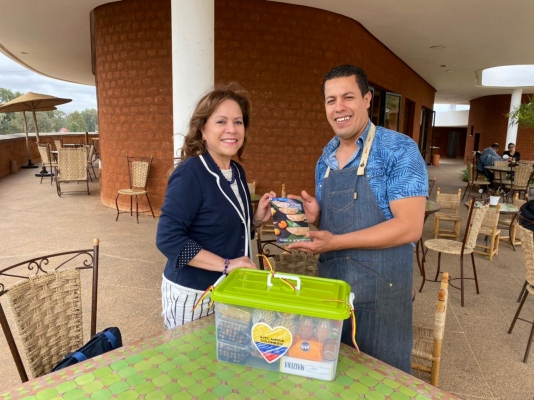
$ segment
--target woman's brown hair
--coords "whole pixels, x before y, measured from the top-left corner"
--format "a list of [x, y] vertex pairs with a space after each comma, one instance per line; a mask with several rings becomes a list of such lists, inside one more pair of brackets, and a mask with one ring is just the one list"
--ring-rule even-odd
[[230, 83], [230, 84], [216, 87], [200, 99], [197, 104], [190, 119], [188, 128], [188, 132], [184, 138], [184, 142], [180, 154], [180, 162], [192, 157], [198, 156], [206, 152], [206, 146], [203, 140], [201, 131], [208, 119], [222, 102], [226, 100], [233, 100], [239, 105], [243, 115], [243, 122], [245, 130], [245, 134], [243, 144], [236, 154], [240, 161], [247, 142], [247, 134], [250, 121], [251, 108], [247, 93], [238, 83]]

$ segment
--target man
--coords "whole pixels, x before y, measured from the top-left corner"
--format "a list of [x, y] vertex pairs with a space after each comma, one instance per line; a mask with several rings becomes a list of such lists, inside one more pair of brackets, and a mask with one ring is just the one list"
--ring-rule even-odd
[[502, 160], [502, 159], [497, 152], [500, 147], [498, 143], [493, 143], [491, 146], [484, 149], [477, 161], [477, 170], [482, 173], [486, 176], [490, 183], [489, 187], [494, 189], [494, 173], [490, 170], [483, 168], [486, 166], [492, 166], [496, 160]]
[[[371, 99], [366, 73], [361, 69], [347, 64], [332, 69], [325, 77], [323, 83], [326, 116], [336, 135], [326, 146], [316, 166], [316, 199], [303, 190], [302, 195], [309, 223], [319, 222], [320, 230], [307, 233], [314, 241], [291, 244], [287, 247], [316, 254], [321, 253], [319, 265], [320, 276], [345, 280], [350, 284], [355, 297], [354, 305], [356, 312], [357, 329], [356, 340], [361, 350], [411, 374], [412, 324], [412, 303], [413, 244], [422, 234], [428, 184], [426, 165], [414, 141], [409, 137], [382, 127], [374, 127], [367, 117]], [[348, 345], [352, 343], [350, 323], [345, 321], [341, 340]]]

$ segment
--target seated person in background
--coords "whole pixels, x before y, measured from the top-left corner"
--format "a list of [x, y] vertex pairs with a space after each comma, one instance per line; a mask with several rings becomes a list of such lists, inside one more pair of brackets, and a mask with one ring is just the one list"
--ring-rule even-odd
[[490, 183], [489, 187], [494, 188], [494, 173], [491, 171], [484, 168], [486, 166], [492, 166], [496, 160], [503, 160], [497, 153], [497, 151], [500, 147], [498, 143], [493, 143], [491, 146], [483, 150], [477, 162], [477, 170], [482, 173], [486, 176]]
[[508, 161], [511, 162], [513, 157], [513, 161], [519, 161], [520, 159], [520, 154], [517, 150], [516, 152], [516, 147], [514, 143], [509, 143], [508, 146], [508, 151], [503, 152], [503, 159], [505, 155], [508, 155], [509, 156]]

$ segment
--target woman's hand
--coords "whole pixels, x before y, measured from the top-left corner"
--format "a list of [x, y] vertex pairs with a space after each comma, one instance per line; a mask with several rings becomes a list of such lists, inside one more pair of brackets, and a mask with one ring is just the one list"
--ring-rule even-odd
[[249, 257], [245, 256], [241, 257], [229, 260], [228, 269], [227, 268], [227, 273], [229, 273], [233, 270], [239, 268], [246, 268], [255, 269], [259, 268], [256, 265]]
[[276, 197], [276, 193], [272, 191], [264, 194], [261, 198], [258, 203], [258, 204], [253, 220], [254, 225], [257, 227], [270, 220], [271, 216], [270, 199]]

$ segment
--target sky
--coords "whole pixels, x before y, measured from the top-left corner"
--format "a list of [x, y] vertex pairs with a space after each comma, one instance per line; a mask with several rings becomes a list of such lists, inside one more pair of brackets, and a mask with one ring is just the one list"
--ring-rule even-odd
[[58, 97], [72, 99], [72, 102], [62, 105], [57, 106], [58, 110], [68, 113], [75, 111], [82, 111], [86, 109], [97, 108], [96, 101], [96, 88], [92, 86], [71, 83], [46, 77], [27, 69], [0, 53], [0, 87], [8, 89], [14, 92], [18, 91], [24, 94], [31, 91], [35, 93], [51, 95]]

